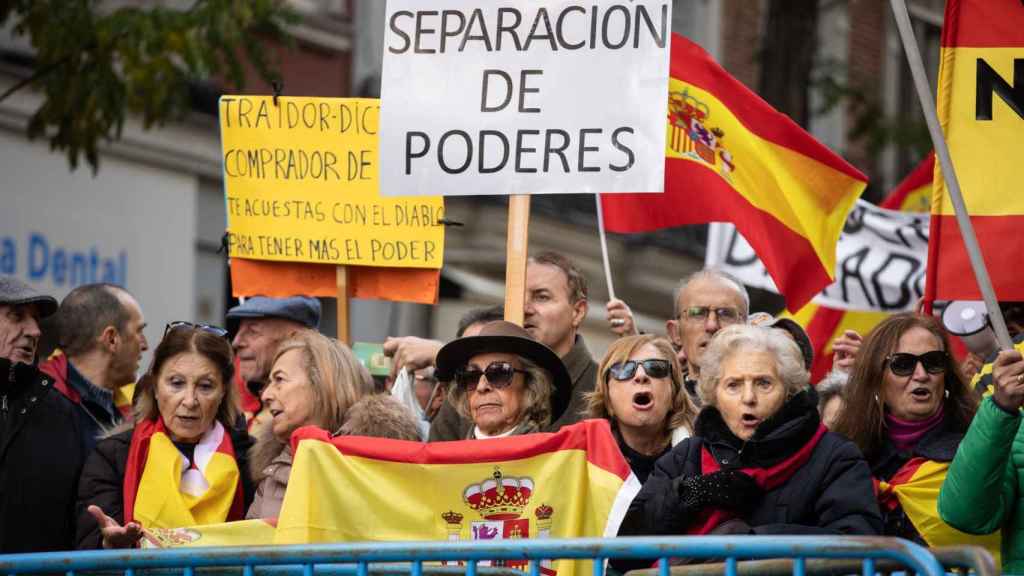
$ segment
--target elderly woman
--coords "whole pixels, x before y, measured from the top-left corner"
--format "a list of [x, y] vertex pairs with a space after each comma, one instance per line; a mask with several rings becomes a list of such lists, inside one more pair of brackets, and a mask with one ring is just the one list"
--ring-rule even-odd
[[245, 456], [251, 442], [244, 431], [234, 428], [239, 419], [235, 386], [231, 385], [234, 369], [231, 346], [222, 328], [177, 322], [169, 324], [154, 354], [151, 366], [139, 382], [133, 421], [100, 442], [85, 464], [79, 483], [77, 544], [80, 549], [134, 547], [143, 535], [143, 528], [171, 528], [216, 523], [241, 519], [252, 493]]
[[656, 463], [655, 469], [631, 505], [619, 531], [620, 535], [721, 534], [878, 534], [881, 524], [868, 467], [854, 444], [822, 427], [799, 346], [777, 329], [735, 324], [716, 333], [702, 358], [698, 391], [705, 407], [699, 414], [693, 437], [682, 442]]
[[599, 368], [595, 391], [588, 396], [588, 417], [610, 420], [619, 447], [637, 478], [642, 483], [646, 481], [657, 459], [669, 451], [672, 447], [691, 435], [697, 410], [683, 386], [682, 371], [671, 344], [666, 338], [649, 335], [622, 337], [611, 344]]
[[437, 354], [437, 369], [439, 374], [450, 375], [455, 385], [449, 387], [449, 399], [458, 412], [473, 423], [467, 439], [487, 439], [538, 432], [551, 421], [552, 413], [561, 414], [568, 404], [571, 378], [560, 358], [550, 349], [533, 339], [525, 329], [509, 322], [497, 321], [486, 324], [476, 336], [459, 338], [445, 345]]
[[965, 542], [969, 536], [953, 532], [939, 517], [937, 509], [939, 490], [949, 464], [953, 459], [976, 410], [977, 399], [949, 354], [948, 336], [938, 320], [930, 316], [899, 313], [881, 322], [866, 336], [856, 358], [845, 392], [845, 405], [834, 427], [835, 431], [848, 437], [860, 447], [879, 483], [878, 498], [884, 521], [884, 535], [900, 537], [931, 546]]
[[373, 379], [347, 346], [315, 332], [305, 331], [280, 344], [270, 372], [270, 378], [260, 397], [271, 418], [256, 434], [257, 440], [251, 458], [252, 476], [259, 483], [254, 500], [247, 513], [246, 518], [276, 518], [281, 508], [292, 465], [292, 454], [289, 440], [293, 432], [301, 427], [311, 425], [335, 432], [344, 424], [348, 410], [362, 397], [373, 393]]

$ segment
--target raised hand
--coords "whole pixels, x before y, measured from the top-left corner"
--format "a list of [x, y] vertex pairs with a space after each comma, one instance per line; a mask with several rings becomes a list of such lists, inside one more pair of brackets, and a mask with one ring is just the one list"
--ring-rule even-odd
[[993, 381], [995, 389], [993, 399], [999, 406], [1007, 410], [1014, 411], [1020, 409], [1024, 402], [1024, 357], [1019, 350], [1002, 350], [998, 354], [993, 364]]
[[617, 299], [612, 299], [607, 304], [606, 308], [607, 312], [606, 316], [609, 323], [609, 327], [611, 331], [620, 337], [638, 334], [635, 324], [633, 315], [629, 307], [624, 301]]

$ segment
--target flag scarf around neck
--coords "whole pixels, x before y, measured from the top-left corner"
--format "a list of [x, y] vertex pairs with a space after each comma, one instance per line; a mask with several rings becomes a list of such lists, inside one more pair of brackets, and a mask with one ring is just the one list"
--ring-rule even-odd
[[[811, 371], [811, 382], [818, 382], [831, 370], [833, 361], [832, 343], [848, 330], [853, 330], [864, 336], [882, 321], [891, 315], [886, 312], [846, 311], [810, 303], [795, 313], [782, 315], [792, 318], [804, 328], [812, 342], [814, 349], [814, 360]], [[935, 164], [935, 153], [929, 153], [892, 191], [879, 205], [883, 208], [911, 212], [928, 212], [931, 201], [932, 181]]]
[[798, 310], [831, 281], [836, 261], [836, 246], [847, 215], [868, 183], [865, 176], [722, 69], [702, 48], [675, 33], [672, 37], [668, 103], [665, 181], [664, 194], [618, 194], [601, 196], [605, 225], [608, 231], [623, 233], [645, 232], [670, 227], [719, 221], [732, 222], [755, 249], [792, 310]]
[[[379, 540], [408, 541], [423, 540], [454, 541], [615, 536], [631, 500], [640, 489], [605, 420], [588, 420], [551, 432], [487, 440], [471, 440], [428, 444], [396, 440], [347, 436], [331, 438], [327, 432], [313, 427], [300, 429], [292, 435], [294, 461], [277, 527], [276, 544]], [[590, 567], [590, 562], [562, 561], [541, 566], [546, 575], [570, 576]], [[526, 562], [505, 562], [506, 567], [527, 569]]]
[[[964, 198], [997, 298], [1004, 301], [1024, 301], [1024, 283], [1019, 279], [1020, 254], [1024, 249], [1024, 197], [1022, 193], [1019, 145], [1024, 126], [1024, 11], [1019, 0], [947, 0], [941, 44], [941, 61], [938, 84], [937, 110]], [[981, 300], [981, 295], [971, 267], [940, 166], [935, 166], [926, 300]]]
[[194, 463], [186, 462], [186, 458], [173, 443], [161, 418], [154, 420], [143, 420], [136, 424], [131, 439], [124, 481], [124, 522], [139, 522], [145, 528], [176, 528], [217, 523], [241, 519], [244, 515], [240, 474], [229, 432], [216, 420], [212, 429], [205, 434], [195, 448]]
[[874, 479], [876, 496], [883, 511], [892, 511], [900, 507], [929, 547], [948, 546], [975, 545], [985, 547], [993, 556], [997, 566], [1001, 565], [1000, 558], [1001, 531], [986, 535], [972, 535], [959, 531], [942, 521], [937, 508], [939, 493], [949, 468], [949, 463], [933, 461], [918, 457], [908, 461], [887, 481]]
[[[769, 468], [741, 468], [740, 471], [752, 477], [760, 488], [766, 492], [774, 489], [786, 483], [809, 459], [813, 451], [827, 430], [823, 425], [819, 425], [818, 429], [805, 445], [784, 460]], [[721, 509], [709, 509], [702, 512], [695, 522], [691, 523], [687, 533], [691, 535], [704, 535], [710, 533], [713, 529], [734, 516], [730, 511]], [[706, 445], [701, 448], [701, 475], [709, 475], [722, 469]]]

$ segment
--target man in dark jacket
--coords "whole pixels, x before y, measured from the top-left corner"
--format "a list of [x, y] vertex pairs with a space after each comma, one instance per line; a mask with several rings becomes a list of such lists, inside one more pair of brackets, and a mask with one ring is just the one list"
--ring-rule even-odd
[[[586, 394], [595, 390], [598, 367], [578, 330], [588, 311], [586, 280], [577, 267], [561, 254], [547, 251], [529, 259], [526, 275], [526, 293], [524, 328], [537, 340], [550, 348], [560, 356], [573, 380], [569, 407], [560, 414], [553, 414], [552, 422], [544, 431], [556, 431], [562, 427], [580, 421], [586, 406]], [[459, 416], [450, 403], [444, 403], [431, 425], [429, 441], [464, 440], [473, 424]], [[436, 374], [443, 382], [446, 375]]]
[[143, 332], [146, 325], [140, 306], [133, 296], [123, 288], [110, 284], [97, 283], [78, 286], [64, 298], [57, 313], [58, 337], [62, 354], [54, 356], [40, 365], [40, 371], [54, 379], [56, 388], [71, 401], [75, 408], [74, 416], [83, 432], [80, 437], [85, 453], [91, 453], [100, 435], [118, 424], [130, 408], [130, 404], [121, 409], [115, 401], [115, 391], [136, 380], [142, 354], [149, 347]]
[[40, 332], [37, 320], [53, 314], [57, 308], [57, 300], [36, 292], [24, 283], [10, 277], [0, 277], [0, 443], [0, 553], [38, 552], [74, 549], [74, 511], [77, 483], [85, 456], [80, 441], [82, 433], [74, 416], [75, 407], [66, 397], [55, 390], [54, 379], [37, 371], [34, 363]]

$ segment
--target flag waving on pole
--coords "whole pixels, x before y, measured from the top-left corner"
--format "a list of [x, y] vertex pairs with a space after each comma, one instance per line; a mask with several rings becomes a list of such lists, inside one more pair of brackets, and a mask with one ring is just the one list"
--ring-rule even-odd
[[848, 213], [865, 188], [868, 178], [723, 70], [703, 49], [680, 35], [672, 35], [664, 194], [619, 194], [602, 196], [606, 230], [623, 233], [645, 232], [673, 226], [721, 221], [734, 223], [760, 256], [791, 310], [797, 310], [831, 282], [834, 273], [836, 244]]
[[[298, 430], [292, 437], [294, 461], [277, 527], [276, 544], [380, 540], [484, 540], [615, 536], [630, 502], [641, 487], [619, 450], [606, 420], [587, 420], [551, 434], [533, 434], [510, 438], [425, 444], [398, 440], [344, 436], [332, 438], [326, 431], [311, 427]], [[542, 566], [542, 571], [550, 576], [571, 576], [586, 567], [566, 561]], [[527, 569], [526, 561], [505, 563], [507, 567]]]
[[[1024, 196], [1022, 192], [1019, 144], [1024, 128], [1024, 7], [1019, 0], [947, 0], [941, 47], [942, 53], [938, 85], [937, 110], [964, 198], [997, 298], [1006, 301], [1024, 301], [1024, 285], [1019, 276], [1019, 255], [1024, 249]], [[977, 283], [971, 280], [972, 270], [940, 168], [935, 168], [926, 300], [977, 300], [982, 297]]]

